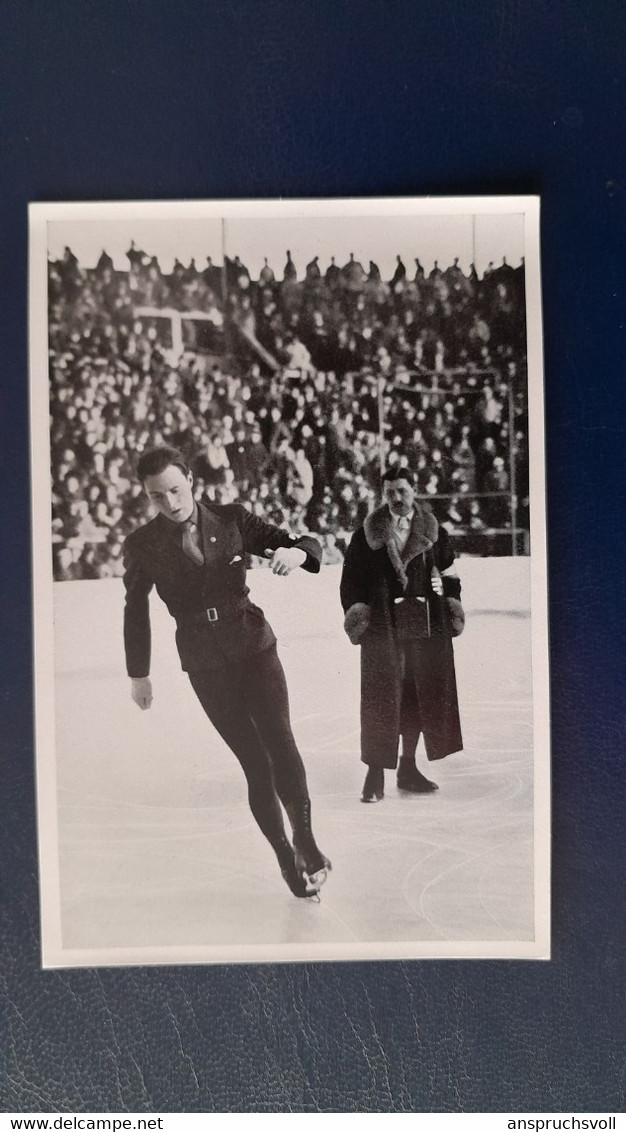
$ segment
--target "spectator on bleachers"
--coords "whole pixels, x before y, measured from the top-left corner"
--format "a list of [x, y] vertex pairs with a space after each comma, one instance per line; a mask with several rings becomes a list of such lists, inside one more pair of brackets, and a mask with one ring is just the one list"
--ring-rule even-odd
[[[378, 385], [382, 382], [386, 461], [409, 460], [419, 473], [421, 491], [433, 498], [447, 491], [453, 500], [441, 500], [449, 524], [479, 533], [495, 519], [488, 501], [466, 499], [475, 490], [508, 490], [508, 415], [503, 408], [512, 396], [519, 521], [528, 523], [527, 420], [524, 353], [523, 268], [492, 267], [480, 281], [474, 268], [466, 277], [456, 261], [443, 272], [437, 263], [427, 278], [419, 259], [411, 281], [398, 256], [393, 286], [386, 285], [372, 260], [367, 275], [352, 253], [343, 270], [332, 260], [324, 273], [316, 256], [307, 266], [305, 282], [297, 283], [297, 266], [288, 252], [283, 282], [277, 282], [267, 259], [256, 283], [238, 256], [199, 272], [193, 259], [186, 268], [178, 259], [168, 276], [155, 258], [130, 243], [128, 271], [117, 271], [105, 251], [94, 270], [83, 270], [69, 247], [49, 268], [50, 350], [55, 568], [59, 577], [110, 576], [118, 571], [120, 540], [146, 509], [129, 464], [128, 450], [142, 451], [150, 434], [198, 456], [198, 482], [217, 498], [236, 499], [242, 493], [279, 523], [299, 522], [303, 510], [309, 527], [328, 536], [329, 555], [339, 554], [343, 537], [373, 502], [378, 480]], [[186, 322], [183, 356], [175, 358], [164, 320], [136, 313], [142, 306], [206, 313], [226, 337], [217, 355], [200, 351], [194, 321]], [[120, 525], [107, 521], [120, 493], [128, 499]], [[502, 495], [496, 517], [503, 528], [510, 518], [508, 497]], [[109, 492], [101, 488], [103, 476], [114, 485]]]
[[[509, 487], [509, 478], [504, 465], [504, 459], [500, 456], [495, 456], [491, 468], [486, 472], [483, 483], [485, 492], [507, 492]], [[495, 529], [502, 529], [508, 525], [508, 504], [506, 499], [501, 497], [486, 500], [486, 505], [484, 509], [485, 517], [490, 526]]]
[[392, 279], [390, 281], [390, 286], [393, 292], [398, 293], [404, 288], [406, 277], [406, 269], [399, 254], [396, 258], [396, 265]]
[[287, 282], [295, 282], [297, 279], [297, 270], [293, 262], [289, 249], [286, 253], [287, 258], [283, 273], [283, 280]]

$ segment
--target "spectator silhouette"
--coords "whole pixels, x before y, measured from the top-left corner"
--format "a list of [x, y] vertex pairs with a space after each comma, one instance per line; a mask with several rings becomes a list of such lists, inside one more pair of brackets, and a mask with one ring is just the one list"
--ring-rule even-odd
[[295, 282], [297, 279], [297, 271], [292, 259], [289, 249], [286, 253], [287, 258], [284, 269], [283, 278], [285, 282]]

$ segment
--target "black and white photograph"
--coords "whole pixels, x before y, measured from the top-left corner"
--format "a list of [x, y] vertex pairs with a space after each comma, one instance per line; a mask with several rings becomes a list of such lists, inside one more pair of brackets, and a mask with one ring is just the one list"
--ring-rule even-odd
[[550, 958], [550, 774], [539, 198], [528, 196], [34, 204], [30, 206], [30, 351], [37, 784], [43, 967], [161, 964], [460, 958]]

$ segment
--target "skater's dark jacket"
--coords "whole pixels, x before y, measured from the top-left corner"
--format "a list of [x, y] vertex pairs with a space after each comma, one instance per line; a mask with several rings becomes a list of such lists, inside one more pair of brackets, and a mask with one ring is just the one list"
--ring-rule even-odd
[[250, 601], [246, 578], [246, 555], [264, 556], [266, 551], [284, 547], [296, 547], [304, 550], [307, 556], [302, 568], [311, 572], [319, 572], [322, 556], [321, 548], [315, 539], [305, 536], [299, 538], [251, 514], [240, 504], [220, 505], [198, 504], [199, 528], [205, 566], [197, 566], [182, 551], [182, 532], [179, 526], [160, 515], [128, 536], [124, 545], [124, 581], [126, 592], [124, 632], [127, 671], [130, 677], [146, 677], [150, 670], [151, 642], [149, 594], [154, 585], [176, 623], [176, 641], [182, 667], [186, 671], [214, 668], [240, 661], [271, 646], [275, 641], [275, 636], [261, 609]]
[[[429, 510], [416, 505], [407, 543], [401, 552], [393, 536], [392, 517], [385, 504], [367, 517], [363, 526], [354, 533], [345, 556], [340, 591], [347, 633], [354, 644], [361, 644], [361, 752], [364, 763], [393, 769], [397, 764], [399, 736], [405, 729], [403, 694], [406, 653], [410, 656], [415, 677], [413, 707], [417, 713], [429, 760], [439, 759], [462, 748], [452, 640], [462, 629], [463, 614], [458, 595], [461, 587], [455, 578], [456, 595], [440, 597], [432, 590], [433, 571], [443, 573], [455, 563], [450, 538]], [[444, 595], [452, 584], [444, 577]]]

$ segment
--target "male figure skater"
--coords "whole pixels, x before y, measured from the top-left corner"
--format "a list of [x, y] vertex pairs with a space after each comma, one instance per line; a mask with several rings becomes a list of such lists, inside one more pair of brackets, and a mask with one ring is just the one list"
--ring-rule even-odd
[[[249, 600], [244, 556], [251, 554], [268, 557], [273, 573], [283, 577], [299, 566], [311, 572], [319, 572], [322, 554], [319, 544], [310, 537], [297, 538], [247, 512], [242, 505], [197, 504], [193, 496], [193, 475], [180, 452], [164, 445], [141, 455], [137, 473], [158, 515], [125, 539], [124, 552], [126, 598], [124, 624], [126, 659], [133, 701], [144, 710], [151, 705], [149, 592], [154, 586], [176, 622], [176, 641], [181, 663], [207, 716], [238, 759], [247, 778], [249, 803], [254, 817], [276, 854], [282, 875], [295, 897], [316, 896], [331, 865], [317, 847], [311, 828], [311, 810], [304, 766], [292, 732], [285, 675], [276, 651], [276, 638], [261, 609]], [[293, 846], [286, 836], [281, 801], [293, 829]]]
[[[383, 502], [353, 535], [345, 556], [340, 591], [345, 617], [344, 626], [352, 643], [361, 645], [361, 757], [368, 767], [361, 799], [365, 803], [379, 802], [384, 797], [384, 769], [398, 769], [397, 784], [400, 790], [425, 794], [438, 788], [415, 767], [415, 751], [422, 732], [428, 760], [435, 760], [462, 749], [452, 639], [462, 631], [464, 618], [460, 600], [461, 584], [454, 565], [454, 554], [446, 530], [440, 527], [430, 510], [418, 505], [412, 474], [405, 469], [390, 469], [382, 478]], [[402, 752], [398, 768], [398, 746], [402, 735]]]

